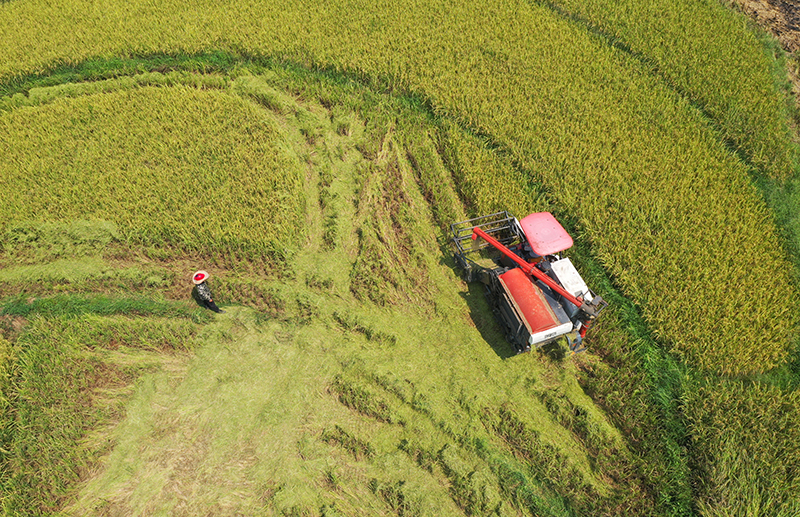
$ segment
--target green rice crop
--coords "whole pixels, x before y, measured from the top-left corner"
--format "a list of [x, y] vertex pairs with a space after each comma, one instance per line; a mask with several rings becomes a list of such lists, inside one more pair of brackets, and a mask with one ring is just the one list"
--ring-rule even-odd
[[89, 349], [117, 349], [121, 347], [136, 347], [151, 351], [187, 349], [197, 332], [196, 326], [188, 321], [122, 319], [85, 315], [81, 317], [64, 317], [46, 318], [34, 316], [13, 346], [15, 356], [9, 361], [7, 345], [0, 348], [0, 434], [0, 488], [3, 494], [0, 503], [4, 515], [48, 515], [60, 508], [67, 493], [93, 463], [103, 448], [86, 439], [89, 432], [119, 417], [118, 400], [111, 394], [130, 383], [145, 368], [160, 364], [157, 357], [146, 358], [144, 362], [132, 356], [118, 364], [101, 352], [94, 352]]
[[199, 328], [192, 320], [172, 318], [111, 317], [92, 314], [86, 314], [76, 318], [62, 317], [50, 332], [52, 339], [57, 341], [75, 339], [88, 349], [97, 349], [101, 348], [116, 349], [120, 347], [139, 348], [146, 350], [166, 352], [191, 349]]
[[[119, 417], [118, 396], [143, 371], [159, 365], [163, 360], [160, 354], [189, 350], [197, 334], [197, 322], [209, 322], [208, 312], [199, 313], [180, 303], [142, 299], [113, 299], [101, 296], [87, 297], [62, 295], [57, 297], [27, 301], [13, 298], [4, 300], [0, 307], [0, 316], [23, 316], [26, 323], [12, 343], [6, 340], [0, 331], [0, 494], [0, 512], [4, 515], [49, 515], [62, 505], [65, 495], [86, 472], [108, 444], [87, 440], [87, 434]], [[120, 315], [159, 315], [164, 317], [125, 317]]]
[[67, 294], [54, 295], [56, 296], [28, 299], [23, 296], [14, 297], [3, 300], [0, 304], [0, 314], [26, 317], [33, 314], [39, 314], [51, 316], [78, 316], [86, 314], [112, 315], [116, 314], [139, 315], [155, 315], [174, 318], [184, 318], [207, 322], [208, 316], [207, 312], [192, 308], [184, 303], [165, 300], [155, 300], [143, 297], [124, 297], [100, 295], [79, 296]]
[[474, 216], [493, 213], [506, 209], [520, 218], [531, 213], [551, 209], [540, 186], [532, 184], [532, 179], [517, 167], [508, 156], [490, 146], [485, 140], [453, 127], [444, 127], [443, 132], [445, 154], [444, 158], [465, 204]]
[[268, 113], [222, 92], [180, 88], [145, 88], [56, 101], [35, 107], [20, 108], [0, 115], [0, 126], [6, 137], [1, 145], [0, 169], [7, 171], [0, 179], [0, 218], [9, 230], [32, 221], [61, 221], [73, 219], [102, 219], [115, 222], [128, 240], [150, 246], [177, 246], [183, 249], [279, 255], [296, 245], [303, 195], [299, 165], [282, 142], [279, 129]]

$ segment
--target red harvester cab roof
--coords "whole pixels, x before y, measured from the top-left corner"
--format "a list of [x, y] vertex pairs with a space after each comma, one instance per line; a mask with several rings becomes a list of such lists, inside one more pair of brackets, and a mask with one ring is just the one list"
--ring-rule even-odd
[[547, 212], [532, 213], [520, 220], [520, 224], [533, 252], [540, 256], [552, 254], [560, 252], [570, 248], [573, 244], [572, 238], [554, 217], [551, 213]]

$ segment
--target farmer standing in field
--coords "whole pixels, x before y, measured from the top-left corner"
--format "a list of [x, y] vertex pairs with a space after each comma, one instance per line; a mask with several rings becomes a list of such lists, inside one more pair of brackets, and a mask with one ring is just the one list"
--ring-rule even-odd
[[206, 308], [218, 313], [223, 313], [224, 311], [219, 308], [213, 301], [211, 292], [206, 282], [210, 276], [206, 271], [200, 270], [193, 274], [193, 281], [197, 295], [197, 296]]

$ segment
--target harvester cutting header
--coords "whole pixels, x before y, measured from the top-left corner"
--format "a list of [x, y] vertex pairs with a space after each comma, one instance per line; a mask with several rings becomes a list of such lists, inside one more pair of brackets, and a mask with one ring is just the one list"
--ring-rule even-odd
[[594, 320], [607, 303], [589, 289], [569, 259], [557, 255], [573, 245], [572, 238], [549, 212], [533, 213], [520, 220], [506, 211], [451, 224], [456, 263], [463, 271], [466, 282], [479, 281], [485, 285], [485, 292], [495, 314], [505, 329], [507, 339], [519, 353], [531, 350], [533, 346], [540, 347], [565, 336], [572, 352], [584, 351], [583, 339]]

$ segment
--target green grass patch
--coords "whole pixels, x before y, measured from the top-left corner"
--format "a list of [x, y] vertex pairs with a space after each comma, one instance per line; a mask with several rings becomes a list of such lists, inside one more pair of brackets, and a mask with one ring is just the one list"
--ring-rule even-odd
[[190, 350], [198, 333], [197, 324], [190, 320], [176, 318], [172, 315], [157, 317], [117, 317], [99, 316], [95, 314], [85, 314], [79, 318], [65, 317], [59, 318], [58, 327], [50, 330], [51, 340], [75, 340], [88, 349], [117, 349], [122, 347], [164, 352]]
[[23, 296], [13, 297], [0, 301], [0, 314], [6, 315], [27, 317], [36, 314], [48, 316], [78, 316], [86, 314], [111, 315], [115, 314], [134, 315], [153, 315], [163, 317], [174, 317], [190, 319], [199, 322], [208, 321], [211, 317], [208, 312], [197, 308], [185, 303], [166, 300], [156, 300], [144, 297], [124, 297], [104, 295], [78, 295], [62, 294], [48, 297], [29, 299]]
[[50, 296], [56, 293], [104, 292], [122, 294], [133, 291], [151, 294], [162, 293], [174, 280], [172, 272], [153, 266], [137, 266], [121, 267], [111, 262], [96, 258], [83, 257], [78, 259], [62, 259], [44, 264], [12, 267], [0, 271], [0, 286], [7, 295], [22, 294], [29, 296]]
[[[92, 410], [88, 391], [101, 381], [96, 377], [100, 366], [80, 357], [75, 342], [54, 342], [41, 335], [36, 335], [36, 328], [31, 328], [28, 335], [33, 342], [21, 341], [25, 349], [20, 355], [21, 371], [13, 389], [13, 421], [5, 426], [13, 429], [9, 441], [4, 442], [3, 473], [4, 511], [9, 514], [28, 512], [35, 514], [47, 514], [56, 510], [67, 491], [79, 478], [82, 470], [88, 468], [91, 458], [90, 453], [77, 450], [77, 444], [87, 431], [99, 423], [103, 417]], [[4, 420], [10, 418], [6, 412]]]
[[7, 269], [0, 271], [0, 282], [14, 283], [35, 284], [58, 281], [73, 283], [108, 274], [110, 267], [100, 259], [80, 258], [82, 259], [65, 259], [46, 264], [23, 266]]
[[193, 72], [193, 80], [209, 79], [206, 74], [228, 73], [239, 65], [240, 59], [227, 52], [219, 51], [211, 51], [190, 55], [181, 55], [177, 56], [173, 54], [149, 55], [143, 60], [141, 56], [101, 58], [89, 59], [79, 63], [69, 64], [65, 63], [53, 70], [16, 77], [14, 80], [2, 83], [0, 93], [7, 101], [19, 94], [29, 98], [31, 90], [63, 85], [73, 82], [72, 88], [87, 90], [98, 86], [81, 85], [80, 83], [111, 80], [122, 77], [139, 76], [136, 80], [140, 85], [143, 78], [148, 77], [163, 84], [164, 78], [156, 79], [163, 74], [175, 76], [172, 71], [182, 72], [185, 78], [187, 72]]

